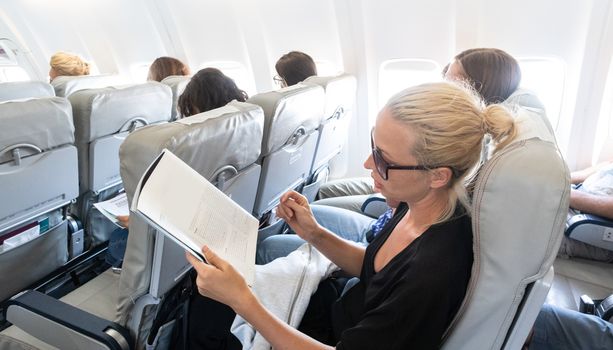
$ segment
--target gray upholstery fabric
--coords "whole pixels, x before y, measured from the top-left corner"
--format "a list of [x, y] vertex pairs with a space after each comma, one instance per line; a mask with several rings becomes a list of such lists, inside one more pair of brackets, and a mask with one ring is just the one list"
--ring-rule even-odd
[[53, 97], [55, 94], [53, 87], [47, 83], [39, 81], [26, 81], [24, 82], [12, 82], [0, 83], [0, 102], [22, 99], [33, 98]]
[[319, 85], [323, 87], [326, 95], [325, 100], [324, 118], [328, 118], [332, 117], [339, 106], [343, 106], [344, 109], [352, 109], [355, 103], [357, 84], [356, 78], [354, 76], [347, 74], [330, 77], [312, 76], [306, 79], [303, 83]]
[[[264, 116], [261, 108], [251, 104], [233, 101], [223, 107], [163, 125], [148, 126], [131, 133], [120, 148], [121, 174], [129, 202], [131, 203], [138, 181], [151, 162], [165, 147], [185, 161], [199, 173], [208, 178], [222, 166], [229, 164], [240, 170], [255, 162], [259, 156], [264, 120]], [[134, 301], [148, 291], [149, 287], [153, 252], [153, 235], [147, 224], [135, 216], [130, 223], [130, 232], [120, 283], [120, 294], [116, 321], [122, 324], [127, 322]]]
[[129, 121], [135, 118], [143, 118], [150, 124], [170, 120], [171, 98], [170, 88], [165, 85], [155, 82], [120, 88], [111, 87], [96, 89], [81, 90], [68, 97], [72, 105], [75, 128], [75, 141], [79, 154], [79, 172], [80, 194], [90, 189], [89, 178], [89, 147], [91, 142], [97, 139], [124, 131], [129, 127]]
[[325, 96], [323, 88], [319, 86], [300, 83], [280, 90], [258, 94], [250, 98], [247, 102], [256, 104], [262, 107], [265, 118], [264, 133], [262, 141], [262, 158], [273, 152], [281, 148], [290, 138], [300, 125], [305, 128], [307, 135], [318, 127], [323, 117], [323, 112]]
[[565, 222], [569, 199], [569, 172], [548, 129], [540, 118], [532, 118], [527, 115], [520, 116], [519, 134], [515, 142], [498, 152], [482, 166], [477, 181], [472, 204], [475, 259], [470, 283], [464, 303], [456, 318], [457, 322], [443, 346], [444, 349], [500, 349], [517, 312], [527, 287], [531, 283], [542, 278], [549, 271], [559, 247]]
[[172, 92], [172, 101], [171, 120], [177, 119], [178, 114], [177, 105], [179, 97], [185, 89], [191, 78], [192, 77], [186, 76], [169, 76], [164, 79], [160, 82], [169, 86]]
[[84, 76], [57, 76], [51, 83], [55, 91], [56, 96], [67, 97], [75, 92], [85, 89], [100, 88], [104, 87], [121, 85], [125, 82], [120, 76], [114, 75], [98, 75], [96, 76], [90, 75]]
[[[34, 99], [23, 101], [12, 101], [0, 103], [0, 147], [0, 151], [7, 147], [19, 144], [31, 144], [38, 147], [44, 151], [59, 147], [63, 145], [74, 143], [74, 130], [71, 107], [66, 99], [57, 97]], [[12, 159], [10, 152], [0, 156], [0, 164]]]

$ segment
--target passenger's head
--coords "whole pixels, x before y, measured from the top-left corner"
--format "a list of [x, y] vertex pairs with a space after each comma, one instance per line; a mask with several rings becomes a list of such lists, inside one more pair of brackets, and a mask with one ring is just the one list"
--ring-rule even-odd
[[77, 55], [64, 52], [57, 52], [50, 58], [50, 67], [49, 76], [51, 80], [55, 79], [58, 76], [72, 76], [89, 75], [90, 71], [90, 65]]
[[223, 106], [234, 99], [245, 103], [248, 96], [244, 91], [238, 88], [232, 79], [225, 75], [219, 70], [215, 68], [206, 68], [199, 71], [193, 76], [178, 100], [178, 109], [182, 117], [186, 117]]
[[190, 74], [189, 67], [179, 60], [175, 58], [171, 57], [159, 57], [153, 61], [149, 69], [147, 80], [158, 81], [158, 82], [169, 76], [174, 76], [176, 75], [185, 76]]
[[[379, 191], [388, 199], [407, 202], [411, 204], [433, 198], [437, 198], [446, 205], [439, 222], [448, 219], [454, 213], [458, 200], [468, 209], [468, 196], [463, 182], [479, 162], [484, 135], [489, 133], [500, 149], [515, 137], [515, 125], [512, 117], [504, 107], [493, 104], [486, 107], [476, 93], [458, 84], [443, 82], [420, 85], [406, 89], [391, 98], [379, 114], [372, 134], [373, 152], [365, 163], [375, 181], [375, 190]], [[415, 166], [413, 170], [397, 168]]]
[[317, 75], [317, 69], [314, 60], [308, 55], [302, 52], [296, 51], [292, 51], [282, 56], [276, 63], [275, 66], [278, 76], [282, 79], [282, 87], [295, 85], [309, 77]]
[[443, 73], [444, 77], [448, 80], [464, 80], [473, 86], [476, 91], [480, 93], [486, 104], [504, 102], [518, 87], [521, 80], [521, 71], [518, 62], [510, 55], [504, 51], [493, 48], [476, 48], [463, 51], [454, 57], [453, 61], [444, 68]]

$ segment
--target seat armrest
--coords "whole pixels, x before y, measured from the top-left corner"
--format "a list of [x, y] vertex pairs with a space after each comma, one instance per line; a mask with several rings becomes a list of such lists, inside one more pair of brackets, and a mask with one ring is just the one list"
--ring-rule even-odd
[[129, 350], [133, 348], [129, 331], [120, 325], [93, 315], [37, 291], [26, 291], [13, 297], [7, 303], [6, 312], [6, 320], [31, 335], [59, 349], [98, 349]]
[[601, 248], [613, 251], [613, 221], [596, 215], [581, 213], [569, 217], [567, 221], [565, 235], [570, 238]]
[[364, 201], [361, 208], [362, 213], [368, 216], [375, 218], [379, 218], [389, 207], [386, 202], [384, 197], [379, 194], [373, 194]]

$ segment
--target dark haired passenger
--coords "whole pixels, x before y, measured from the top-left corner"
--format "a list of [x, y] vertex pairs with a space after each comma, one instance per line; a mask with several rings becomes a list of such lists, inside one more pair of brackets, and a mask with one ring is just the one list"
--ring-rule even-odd
[[275, 76], [275, 81], [282, 87], [291, 86], [303, 81], [309, 77], [317, 75], [317, 69], [314, 60], [309, 55], [299, 51], [292, 51], [286, 54], [285, 54], [276, 62], [275, 66], [278, 76]]
[[173, 57], [163, 56], [164, 57], [159, 57], [154, 60], [149, 69], [147, 80], [152, 81], [156, 81], [160, 82], [165, 78], [169, 76], [185, 76], [190, 75], [190, 70], [188, 66], [181, 61]]
[[177, 107], [182, 118], [191, 116], [200, 113], [224, 106], [229, 102], [233, 100], [244, 102], [247, 100], [248, 96], [246, 92], [238, 88], [234, 81], [218, 69], [214, 68], [206, 68], [197, 72], [192, 78], [179, 98]]

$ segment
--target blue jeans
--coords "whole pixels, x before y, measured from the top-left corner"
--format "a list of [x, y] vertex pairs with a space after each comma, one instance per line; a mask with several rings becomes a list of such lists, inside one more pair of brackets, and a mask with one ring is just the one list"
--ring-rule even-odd
[[[311, 208], [315, 218], [318, 223], [325, 228], [343, 238], [349, 240], [356, 242], [366, 243], [366, 233], [371, 229], [372, 224], [377, 220], [350, 210], [322, 205], [312, 205]], [[257, 264], [265, 264], [279, 257], [285, 256], [295, 250], [300, 246], [306, 242], [295, 234], [286, 234], [273, 236], [267, 238], [261, 242], [257, 249], [256, 260]]]
[[120, 267], [122, 264], [126, 249], [128, 236], [128, 229], [118, 228], [112, 232], [110, 236], [109, 241], [107, 252], [105, 259], [106, 262], [114, 267]]
[[551, 305], [544, 304], [534, 324], [534, 334], [528, 350], [571, 350], [581, 349], [600, 350], [613, 349], [613, 324], [593, 315], [589, 315], [566, 309], [556, 307]]

